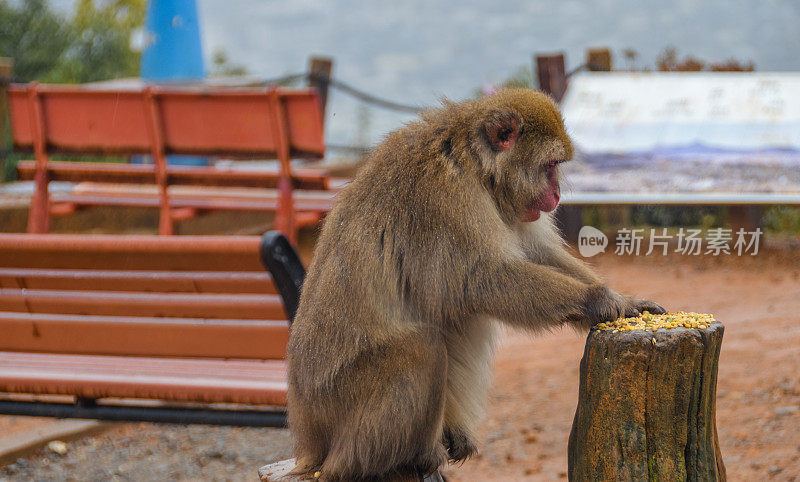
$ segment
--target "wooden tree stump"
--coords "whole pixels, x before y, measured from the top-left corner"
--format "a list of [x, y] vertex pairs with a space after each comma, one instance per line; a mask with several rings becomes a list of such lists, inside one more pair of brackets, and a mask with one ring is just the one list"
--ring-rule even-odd
[[601, 480], [662, 480], [725, 481], [726, 474], [719, 448], [715, 416], [715, 403], [718, 362], [724, 327], [715, 321], [705, 329], [680, 328], [613, 332], [594, 329], [589, 334], [580, 368], [579, 400], [568, 445], [568, 472], [570, 481]]

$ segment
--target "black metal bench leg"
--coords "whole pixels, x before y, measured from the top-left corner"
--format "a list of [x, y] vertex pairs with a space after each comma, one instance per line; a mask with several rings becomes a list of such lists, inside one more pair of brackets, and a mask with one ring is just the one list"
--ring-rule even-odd
[[294, 318], [299, 304], [301, 290], [305, 275], [305, 270], [296, 251], [286, 237], [280, 231], [268, 231], [262, 237], [260, 248], [261, 262], [270, 273], [278, 290], [282, 297], [290, 326]]

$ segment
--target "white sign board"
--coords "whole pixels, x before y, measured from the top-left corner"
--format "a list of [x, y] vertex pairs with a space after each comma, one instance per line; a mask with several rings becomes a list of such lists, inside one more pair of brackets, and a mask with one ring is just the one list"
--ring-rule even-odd
[[568, 131], [580, 149], [588, 153], [633, 153], [673, 148], [696, 147], [732, 150], [800, 149], [800, 73], [706, 72], [664, 72], [642, 73], [618, 72], [581, 73], [572, 77], [561, 107]]

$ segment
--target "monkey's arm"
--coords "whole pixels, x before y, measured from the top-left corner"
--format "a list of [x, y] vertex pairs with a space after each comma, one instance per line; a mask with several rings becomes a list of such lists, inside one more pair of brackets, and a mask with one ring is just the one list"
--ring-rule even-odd
[[568, 252], [561, 244], [551, 246], [545, 251], [545, 255], [541, 261], [541, 263], [552, 267], [562, 272], [567, 275], [587, 284], [604, 284], [598, 275], [591, 270], [585, 263], [577, 259]]
[[550, 220], [545, 219], [526, 227], [520, 231], [522, 246], [526, 256], [531, 262], [552, 267], [569, 276], [587, 284], [602, 284], [602, 280], [584, 263], [573, 256], [568, 252], [555, 228]]
[[[568, 252], [566, 248], [561, 244], [553, 244], [547, 247], [539, 253], [540, 258], [532, 261], [541, 263], [550, 266], [567, 275], [589, 285], [605, 285], [603, 281], [591, 268]], [[666, 311], [659, 305], [649, 300], [641, 299], [634, 296], [623, 295], [609, 289], [612, 297], [617, 299], [617, 303], [624, 305], [630, 305], [635, 306], [637, 312], [646, 310], [652, 313], [662, 313]]]
[[486, 269], [473, 271], [470, 279], [464, 280], [464, 304], [471, 312], [487, 314], [500, 319], [510, 324], [531, 329], [544, 328], [570, 322], [589, 327], [601, 321], [614, 319], [623, 314], [633, 313], [636, 308], [620, 302], [618, 295], [601, 284], [588, 284], [566, 275], [553, 268], [533, 263], [521, 259], [503, 262], [485, 263]]
[[[542, 264], [553, 268], [566, 275], [590, 286], [604, 285], [603, 281], [586, 264], [569, 253], [566, 248], [560, 241], [552, 241], [546, 244], [537, 244], [528, 243], [526, 253], [531, 262]], [[606, 287], [609, 293], [609, 297], [621, 307], [620, 311], [628, 316], [636, 315], [638, 312], [646, 310], [652, 313], [662, 313], [666, 311], [659, 305], [651, 301], [631, 296], [620, 294]]]

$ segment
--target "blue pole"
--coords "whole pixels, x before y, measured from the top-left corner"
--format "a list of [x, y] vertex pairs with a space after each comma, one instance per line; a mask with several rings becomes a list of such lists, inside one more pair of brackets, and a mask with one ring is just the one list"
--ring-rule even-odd
[[205, 70], [203, 61], [200, 31], [196, 4], [194, 0], [149, 0], [147, 7], [145, 29], [145, 46], [141, 60], [141, 77], [148, 81], [189, 81], [205, 78]]
[[[183, 82], [200, 80], [205, 77], [205, 72], [198, 15], [195, 0], [148, 0], [145, 25], [145, 45], [141, 56], [140, 77], [148, 83]], [[203, 157], [170, 155], [169, 164], [196, 165], [205, 165], [208, 161]]]

